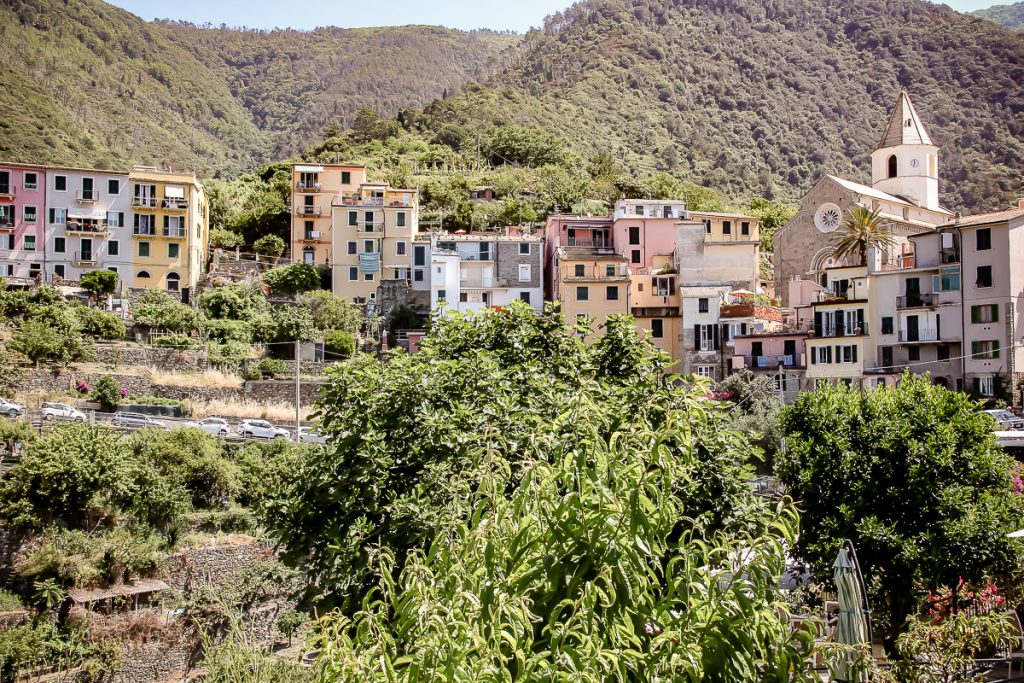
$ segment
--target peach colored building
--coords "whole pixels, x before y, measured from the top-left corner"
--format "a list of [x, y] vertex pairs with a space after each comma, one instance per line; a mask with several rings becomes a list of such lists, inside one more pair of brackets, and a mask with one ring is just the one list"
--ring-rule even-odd
[[334, 235], [332, 219], [332, 204], [343, 195], [355, 193], [366, 180], [366, 170], [364, 166], [302, 163], [292, 165], [292, 222], [290, 252], [292, 261], [299, 261], [329, 267], [332, 263], [332, 240]]

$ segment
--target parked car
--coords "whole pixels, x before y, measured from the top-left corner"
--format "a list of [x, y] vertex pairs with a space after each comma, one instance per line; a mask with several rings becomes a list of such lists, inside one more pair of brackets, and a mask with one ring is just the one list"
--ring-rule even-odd
[[75, 408], [63, 403], [58, 403], [46, 402], [42, 404], [40, 412], [43, 419], [49, 421], [59, 420], [83, 423], [87, 420], [86, 415]]
[[241, 422], [237, 429], [239, 436], [246, 438], [258, 438], [267, 439], [282, 438], [291, 440], [292, 436], [290, 432], [286, 429], [277, 427], [265, 420], [257, 419], [246, 419]]
[[300, 427], [298, 435], [298, 442], [303, 443], [325, 445], [327, 441], [326, 437], [320, 432], [318, 426], [308, 426], [304, 427]]
[[25, 414], [25, 408], [19, 404], [0, 398], [0, 415], [5, 415], [11, 418], [15, 418]]
[[994, 418], [998, 430], [1013, 430], [1024, 429], [1024, 419], [1005, 409], [995, 409], [983, 411]]
[[149, 427], [166, 428], [165, 423], [154, 419], [141, 413], [129, 412], [118, 412], [113, 417], [112, 424], [117, 427], [123, 427], [138, 428]]
[[198, 429], [210, 435], [220, 437], [226, 437], [229, 433], [230, 427], [225, 419], [217, 417], [208, 417], [201, 420], [186, 422], [183, 426], [187, 428], [193, 428]]

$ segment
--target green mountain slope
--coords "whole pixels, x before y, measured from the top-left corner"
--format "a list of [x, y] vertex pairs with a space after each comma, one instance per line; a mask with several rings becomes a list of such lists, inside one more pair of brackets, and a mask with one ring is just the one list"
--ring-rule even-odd
[[1004, 5], [995, 5], [991, 7], [972, 12], [973, 15], [983, 18], [996, 23], [1005, 28], [1018, 31], [1024, 31], [1024, 1], [1012, 4]]
[[607, 149], [638, 174], [660, 168], [736, 197], [764, 193], [794, 200], [825, 172], [859, 179], [868, 178], [870, 155], [901, 85], [909, 89], [934, 138], [940, 144], [945, 204], [969, 210], [1004, 206], [1024, 190], [1024, 37], [922, 0], [865, 3], [852, 0], [790, 0], [783, 2], [736, 0], [590, 0], [547, 19], [543, 32], [533, 32], [524, 39], [525, 54], [484, 87], [431, 104], [418, 122], [421, 127], [438, 129], [454, 121], [479, 129], [500, 120], [545, 127], [566, 138], [585, 158]]
[[197, 28], [186, 24], [145, 22], [130, 13], [96, 0], [0, 0], [0, 159], [106, 166], [143, 162], [197, 169], [202, 174], [234, 173], [296, 151], [317, 137], [328, 122], [346, 125], [361, 106], [393, 114], [403, 105], [423, 104], [499, 66], [498, 55], [519, 37], [488, 32], [467, 33], [432, 27], [404, 27], [389, 29], [252, 32]]

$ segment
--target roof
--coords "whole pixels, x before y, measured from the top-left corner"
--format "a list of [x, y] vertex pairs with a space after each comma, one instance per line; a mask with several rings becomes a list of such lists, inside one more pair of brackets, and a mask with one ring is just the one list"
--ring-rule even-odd
[[979, 214], [972, 216], [963, 217], [959, 220], [939, 226], [939, 228], [961, 227], [971, 227], [1011, 221], [1017, 218], [1024, 217], [1024, 208], [1017, 208], [1004, 211]]
[[159, 592], [169, 588], [168, 584], [160, 580], [141, 580], [126, 584], [119, 584], [104, 588], [87, 589], [81, 588], [72, 588], [67, 591], [69, 598], [74, 602], [79, 604], [93, 602], [118, 597], [126, 597], [139, 594]]
[[715, 286], [680, 286], [676, 288], [680, 296], [718, 296], [722, 294], [726, 294], [735, 287], [726, 284]]
[[900, 92], [881, 139], [875, 149], [879, 149], [903, 145], [934, 145], [914, 107], [906, 90]]
[[759, 220], [755, 217], [746, 214], [738, 213], [705, 211], [690, 211], [690, 216], [702, 216], [726, 218], [736, 218], [754, 220]]
[[862, 195], [907, 206], [916, 206], [912, 202], [897, 196], [886, 193], [869, 186], [842, 178], [830, 174], [825, 176], [849, 191]]

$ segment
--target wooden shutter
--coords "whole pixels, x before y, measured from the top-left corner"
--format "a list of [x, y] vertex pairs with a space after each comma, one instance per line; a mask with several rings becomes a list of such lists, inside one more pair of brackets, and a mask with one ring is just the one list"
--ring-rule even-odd
[[814, 312], [814, 328], [815, 336], [821, 337], [823, 334], [823, 314], [820, 312]]
[[712, 326], [712, 350], [717, 351], [719, 348], [719, 327], [718, 322]]
[[699, 352], [700, 348], [700, 339], [701, 325], [694, 325], [694, 350]]
[[978, 323], [980, 319], [980, 306], [971, 306], [971, 323]]
[[852, 348], [852, 360], [855, 364], [857, 361], [857, 347], [858, 346], [854, 345], [850, 348]]
[[825, 347], [826, 349], [826, 363], [827, 363], [831, 364], [833, 360], [832, 353], [832, 348], [830, 344], [829, 346]]
[[845, 315], [843, 311], [834, 311], [832, 314], [836, 336], [843, 336], [845, 329]]
[[817, 351], [818, 351], [817, 347], [810, 347], [810, 364], [814, 365], [817, 364]]

